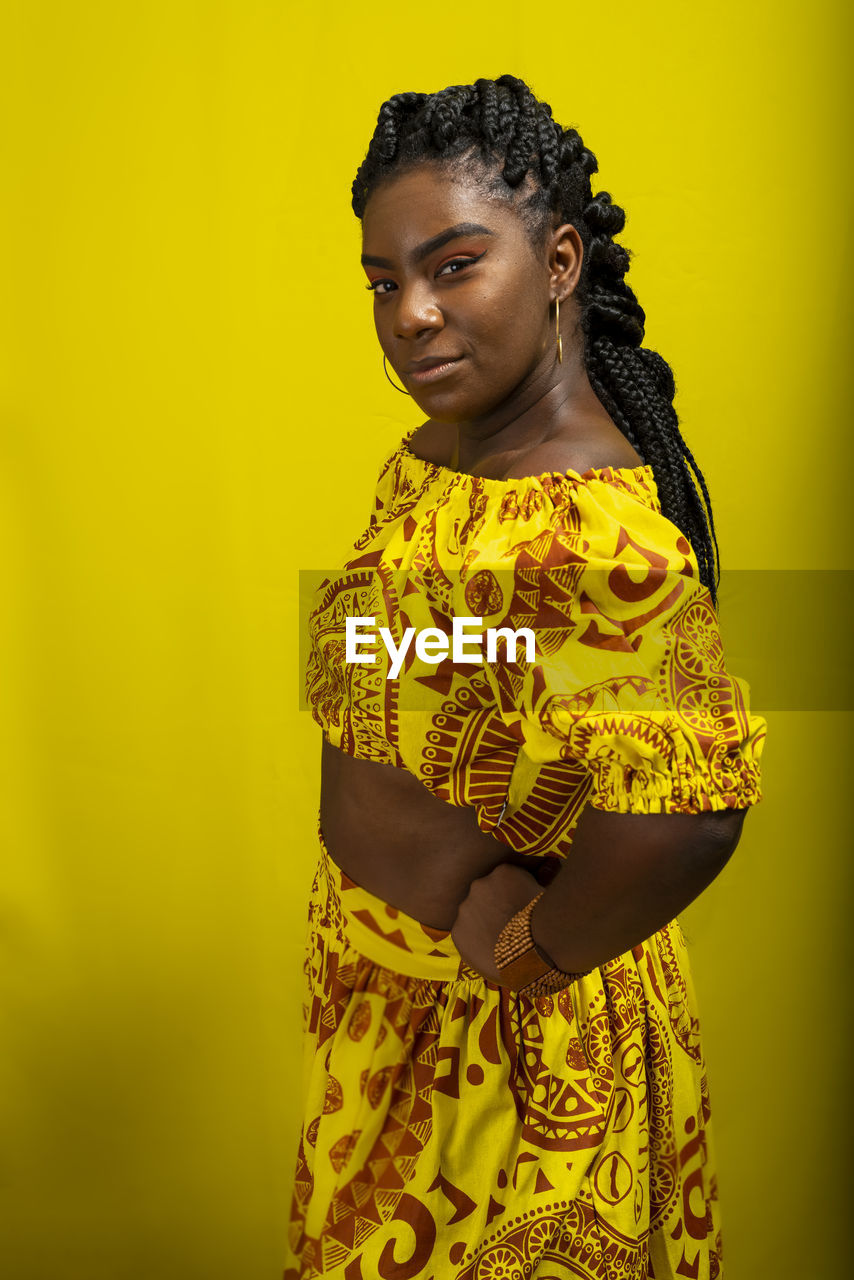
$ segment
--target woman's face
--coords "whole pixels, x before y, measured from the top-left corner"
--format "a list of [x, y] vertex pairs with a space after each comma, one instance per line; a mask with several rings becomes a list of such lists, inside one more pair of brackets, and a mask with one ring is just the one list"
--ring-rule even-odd
[[552, 297], [547, 250], [536, 256], [524, 225], [512, 206], [488, 193], [473, 180], [451, 174], [441, 166], [429, 163], [382, 183], [368, 199], [362, 222], [363, 264], [374, 293], [374, 320], [382, 350], [407, 391], [425, 413], [439, 422], [475, 422], [523, 394], [528, 387], [555, 379], [555, 340], [549, 308]]

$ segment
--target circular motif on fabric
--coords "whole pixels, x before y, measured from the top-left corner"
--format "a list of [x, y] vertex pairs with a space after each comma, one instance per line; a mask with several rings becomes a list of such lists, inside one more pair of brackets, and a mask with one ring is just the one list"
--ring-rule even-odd
[[699, 676], [709, 667], [719, 671], [723, 669], [723, 657], [722, 642], [716, 616], [709, 600], [704, 596], [696, 596], [684, 609], [673, 626], [673, 630], [678, 639], [678, 659], [681, 666]]
[[348, 1034], [352, 1041], [357, 1041], [361, 1040], [370, 1025], [372, 1016], [370, 1004], [364, 1000], [359, 1003], [349, 1024], [348, 1029]]
[[630, 1090], [620, 1086], [615, 1089], [613, 1113], [613, 1131], [617, 1133], [625, 1130], [634, 1114], [635, 1106]]
[[555, 1234], [558, 1224], [554, 1218], [538, 1218], [528, 1227], [524, 1242], [524, 1253], [529, 1262], [535, 1264], [551, 1243]]
[[360, 1134], [362, 1130], [355, 1130], [350, 1134], [346, 1135], [336, 1142], [329, 1152], [329, 1160], [337, 1174], [347, 1163]]
[[569, 988], [562, 988], [557, 995], [557, 1005], [560, 1013], [569, 1026], [573, 1023], [575, 1015]]
[[379, 1070], [370, 1078], [367, 1091], [368, 1099], [371, 1107], [375, 1109], [379, 1106], [392, 1072], [392, 1067], [386, 1067]]
[[328, 1079], [325, 1094], [323, 1110], [323, 1114], [330, 1114], [340, 1110], [343, 1106], [343, 1091], [340, 1082], [334, 1077], [330, 1075]]
[[[677, 695], [676, 704], [680, 719], [698, 736], [714, 737], [716, 730], [715, 719], [719, 719], [724, 707], [714, 708], [708, 704], [708, 696], [702, 682], [702, 675], [698, 672], [696, 678], [698, 682], [690, 685], [684, 685]], [[714, 710], [718, 710], [717, 718]]]
[[613, 1061], [611, 1048], [612, 1042], [612, 1031], [607, 1011], [602, 1008], [591, 1014], [586, 1031], [584, 1049], [591, 1069], [597, 1081], [609, 1081], [614, 1079]]
[[628, 1160], [619, 1152], [610, 1152], [598, 1165], [594, 1179], [597, 1192], [608, 1204], [616, 1204], [623, 1200], [631, 1191], [633, 1183], [633, 1174]]
[[472, 1064], [467, 1069], [466, 1074], [466, 1078], [469, 1084], [476, 1086], [482, 1084], [484, 1079], [484, 1073], [482, 1068], [477, 1064]]
[[495, 1245], [488, 1249], [478, 1260], [477, 1267], [475, 1273], [476, 1280], [525, 1280], [522, 1256], [514, 1249], [506, 1245]]
[[635, 1188], [635, 1198], [634, 1211], [636, 1223], [640, 1222], [644, 1208], [644, 1198], [643, 1183], [641, 1179], [638, 1179]]
[[499, 613], [503, 604], [503, 593], [495, 575], [491, 570], [483, 569], [474, 574], [466, 586], [464, 596], [466, 604], [472, 616], [484, 617]]
[[640, 1047], [634, 1043], [627, 1047], [620, 1064], [621, 1073], [626, 1081], [631, 1084], [639, 1080], [645, 1067], [644, 1056]]
[[677, 1197], [676, 1178], [673, 1166], [676, 1162], [675, 1152], [672, 1157], [672, 1163], [666, 1163], [663, 1159], [655, 1158], [651, 1164], [649, 1181], [650, 1195], [650, 1205], [649, 1216], [650, 1230], [654, 1229], [669, 1216], [672, 1204]]

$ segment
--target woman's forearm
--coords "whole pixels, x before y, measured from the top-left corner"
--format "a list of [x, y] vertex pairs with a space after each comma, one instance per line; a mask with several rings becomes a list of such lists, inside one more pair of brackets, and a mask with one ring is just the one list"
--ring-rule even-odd
[[549, 955], [557, 967], [568, 972], [585, 972], [624, 952], [648, 938], [690, 904], [720, 872], [737, 845], [747, 809], [696, 815], [606, 813], [587, 805], [580, 818], [567, 859], [531, 914], [531, 931], [534, 941]]

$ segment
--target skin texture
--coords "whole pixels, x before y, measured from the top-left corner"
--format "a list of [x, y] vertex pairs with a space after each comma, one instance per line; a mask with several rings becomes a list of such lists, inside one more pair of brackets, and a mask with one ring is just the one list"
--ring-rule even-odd
[[[498, 480], [595, 467], [636, 467], [642, 461], [595, 396], [585, 372], [578, 306], [573, 297], [582, 265], [583, 243], [571, 224], [554, 225], [541, 247], [533, 246], [514, 206], [431, 162], [382, 183], [369, 198], [362, 223], [366, 279], [374, 285], [374, 319], [380, 345], [397, 378], [428, 417], [409, 442], [413, 453], [446, 466], [459, 446], [458, 470]], [[464, 959], [491, 981], [500, 980], [492, 959], [495, 940], [506, 921], [544, 887], [531, 874], [538, 866], [478, 829], [473, 811], [444, 804], [405, 771], [351, 757], [323, 741], [320, 822], [331, 857], [355, 882], [428, 925], [449, 929]], [[573, 972], [589, 969], [643, 941], [687, 906], [717, 875], [738, 843], [746, 809], [694, 815], [604, 813], [587, 806], [578, 823], [570, 856], [534, 910], [531, 923], [534, 939], [560, 968]], [[434, 357], [462, 357], [445, 377], [419, 384], [410, 373], [413, 362]], [[420, 254], [419, 246], [463, 222], [482, 227]], [[564, 361], [557, 361], [554, 299], [559, 298]]]

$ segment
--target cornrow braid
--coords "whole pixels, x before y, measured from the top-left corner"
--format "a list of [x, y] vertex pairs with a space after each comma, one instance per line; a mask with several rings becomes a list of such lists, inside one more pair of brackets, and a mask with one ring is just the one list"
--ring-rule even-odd
[[552, 228], [565, 221], [575, 226], [584, 245], [582, 268], [574, 296], [580, 308], [586, 370], [593, 390], [612, 419], [646, 464], [652, 466], [663, 514], [682, 531], [696, 554], [700, 577], [716, 607], [720, 560], [707, 483], [681, 433], [673, 401], [677, 390], [671, 368], [658, 352], [642, 346], [646, 316], [625, 278], [632, 253], [614, 240], [625, 227], [626, 215], [605, 190], [593, 195], [590, 181], [599, 164], [575, 128], [564, 128], [553, 119], [551, 106], [537, 99], [523, 80], [505, 74], [496, 80], [479, 79], [472, 85], [454, 85], [432, 94], [409, 92], [396, 94], [383, 104], [367, 152], [352, 184], [352, 211], [362, 219], [369, 196], [381, 182], [428, 161], [447, 163], [477, 179], [491, 193], [513, 202], [536, 250]]

